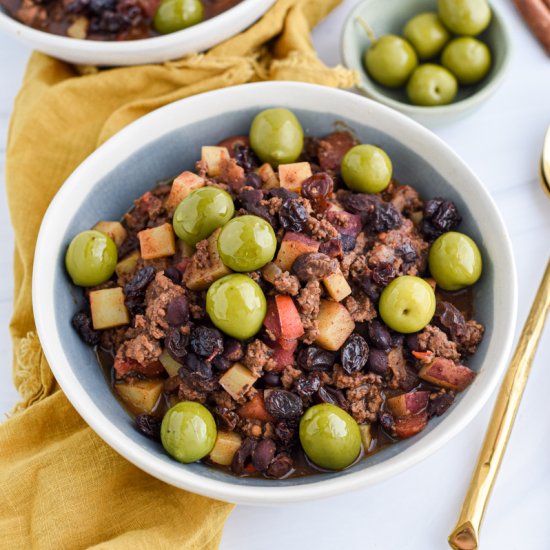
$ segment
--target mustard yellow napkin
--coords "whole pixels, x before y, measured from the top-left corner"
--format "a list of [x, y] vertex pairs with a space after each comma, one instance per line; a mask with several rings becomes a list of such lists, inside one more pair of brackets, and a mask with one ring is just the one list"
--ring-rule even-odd
[[173, 63], [97, 71], [90, 67], [84, 71], [39, 54], [31, 56], [23, 85], [16, 101], [9, 134], [6, 170], [8, 202], [15, 233], [15, 305], [11, 327], [14, 351], [14, 381], [23, 399], [12, 416], [0, 426], [0, 546], [8, 548], [69, 549], [90, 548], [113, 549], [210, 549], [218, 547], [224, 522], [232, 506], [178, 490], [145, 474], [115, 453], [83, 422], [58, 387], [44, 357], [35, 331], [31, 302], [31, 284], [34, 247], [43, 214], [62, 182], [97, 146], [127, 124], [161, 105], [201, 92], [256, 80], [276, 79], [299, 80], [341, 87], [351, 87], [356, 75], [340, 67], [328, 69], [317, 58], [311, 44], [309, 30], [336, 5], [340, 0], [278, 0], [265, 16], [250, 29], [202, 55], [192, 55]]

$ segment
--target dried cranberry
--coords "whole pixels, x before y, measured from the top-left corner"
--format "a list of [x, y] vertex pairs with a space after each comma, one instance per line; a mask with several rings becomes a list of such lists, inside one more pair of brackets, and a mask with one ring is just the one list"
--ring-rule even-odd
[[139, 243], [139, 239], [135, 236], [128, 236], [118, 249], [118, 258], [121, 259], [123, 258], [131, 252], [135, 250], [139, 249], [140, 244]]
[[348, 403], [345, 397], [341, 391], [330, 387], [325, 386], [318, 389], [314, 397], [316, 402], [321, 403], [327, 403], [335, 405], [345, 410], [347, 410], [349, 407]]
[[251, 172], [247, 174], [245, 181], [245, 186], [247, 186], [251, 187], [255, 189], [260, 189], [263, 183], [261, 177], [257, 174], [253, 172]]
[[349, 374], [359, 371], [366, 365], [369, 355], [369, 346], [363, 337], [356, 333], [351, 335], [341, 349], [341, 358], [342, 368]]
[[357, 241], [356, 237], [350, 235], [346, 235], [342, 234], [340, 238], [344, 252], [348, 252], [354, 250], [356, 246], [357, 242]]
[[264, 381], [265, 385], [272, 387], [277, 387], [281, 385], [281, 380], [280, 375], [274, 372], [267, 372], [263, 374], [262, 379]]
[[137, 428], [142, 434], [152, 439], [160, 441], [161, 421], [153, 416], [146, 414], [142, 414], [137, 416], [135, 420]]
[[337, 260], [319, 252], [312, 252], [310, 253], [302, 254], [295, 260], [292, 266], [292, 273], [294, 274], [303, 282], [323, 279], [328, 276], [337, 272], [339, 268], [339, 264]]
[[424, 235], [430, 239], [434, 239], [444, 233], [456, 228], [462, 220], [461, 216], [456, 206], [452, 201], [440, 198], [436, 198], [426, 202], [424, 207], [423, 218], [421, 228]]
[[174, 327], [169, 329], [167, 336], [165, 337], [164, 344], [166, 349], [171, 357], [175, 360], [181, 363], [187, 353], [188, 335], [183, 333], [177, 328]]
[[180, 285], [182, 280], [182, 274], [177, 268], [173, 266], [169, 266], [169, 267], [165, 269], [164, 274], [167, 278], [171, 280], [171, 282], [177, 285]]
[[266, 391], [265, 400], [265, 408], [273, 417], [284, 419], [290, 419], [300, 417], [303, 413], [303, 405], [299, 396], [286, 390], [275, 389], [275, 390]]
[[238, 475], [242, 475], [244, 473], [246, 464], [250, 459], [255, 448], [257, 444], [256, 440], [250, 437], [246, 437], [242, 442], [241, 445], [233, 457], [231, 468], [234, 473]]
[[438, 302], [433, 320], [436, 325], [448, 334], [453, 341], [460, 342], [464, 337], [466, 333], [466, 323], [463, 315], [454, 305], [449, 302]]
[[252, 452], [252, 463], [255, 468], [260, 472], [266, 470], [272, 461], [275, 455], [276, 450], [276, 446], [274, 442], [270, 439], [264, 439], [257, 443], [257, 444]]
[[314, 210], [319, 211], [324, 211], [328, 204], [327, 199], [332, 194], [334, 185], [332, 178], [327, 173], [321, 172], [308, 177], [302, 184], [301, 193], [303, 197], [309, 200]]
[[343, 254], [344, 250], [342, 240], [338, 238], [333, 238], [323, 243], [322, 242], [319, 248], [319, 252], [326, 255], [331, 258], [343, 258]]
[[336, 354], [332, 352], [323, 349], [316, 346], [309, 346], [301, 349], [297, 356], [297, 365], [302, 369], [307, 371], [322, 370], [330, 370], [334, 365]]
[[284, 453], [280, 453], [274, 458], [269, 467], [266, 471], [266, 475], [273, 478], [280, 479], [288, 475], [292, 471], [294, 467], [292, 458], [288, 454]]
[[166, 319], [169, 324], [173, 326], [179, 326], [187, 324], [189, 320], [189, 307], [187, 298], [183, 295], [174, 297], [169, 303], [166, 312]]
[[237, 144], [234, 148], [234, 157], [237, 164], [245, 170], [245, 172], [250, 172], [256, 167], [260, 164], [258, 159], [254, 152], [250, 147], [245, 145]]
[[227, 359], [234, 362], [242, 359], [244, 355], [243, 343], [236, 339], [230, 337], [226, 337], [224, 341], [224, 347], [223, 356]]
[[378, 349], [371, 349], [369, 355], [367, 365], [367, 369], [368, 371], [378, 375], [386, 375], [389, 371], [389, 364], [387, 355], [385, 351]]
[[295, 380], [293, 388], [294, 391], [303, 398], [306, 399], [310, 398], [314, 393], [318, 391], [321, 386], [320, 378], [317, 372], [313, 372], [307, 377], [300, 377]]
[[378, 233], [399, 227], [403, 221], [398, 210], [390, 203], [382, 202], [378, 202], [372, 211], [369, 212], [365, 220], [367, 228], [368, 227], [375, 232]]
[[95, 346], [99, 344], [100, 338], [100, 333], [94, 330], [93, 328], [91, 319], [87, 313], [83, 311], [80, 311], [75, 314], [72, 319], [72, 324], [83, 342], [90, 346]]
[[147, 287], [155, 276], [155, 268], [148, 266], [143, 268], [136, 272], [132, 279], [125, 285], [124, 290], [124, 294], [127, 296], [133, 296], [144, 293]]
[[207, 361], [211, 361], [215, 356], [223, 353], [224, 349], [223, 337], [220, 331], [213, 328], [202, 326], [198, 326], [191, 331], [190, 342], [191, 350], [199, 356], [207, 358]]
[[396, 274], [395, 269], [392, 263], [388, 262], [381, 262], [373, 268], [372, 273], [372, 279], [374, 283], [380, 286], [387, 286], [391, 280], [395, 278]]
[[308, 218], [308, 214], [304, 206], [296, 199], [285, 199], [278, 214], [281, 225], [287, 231], [299, 232], [303, 230], [305, 224]]
[[374, 347], [381, 350], [388, 351], [390, 350], [392, 343], [392, 338], [389, 330], [386, 325], [377, 319], [373, 319], [368, 326], [368, 334], [369, 340]]

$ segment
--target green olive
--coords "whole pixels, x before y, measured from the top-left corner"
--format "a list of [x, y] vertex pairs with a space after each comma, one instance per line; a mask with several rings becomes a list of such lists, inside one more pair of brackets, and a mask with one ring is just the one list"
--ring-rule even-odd
[[407, 334], [419, 331], [429, 324], [435, 312], [436, 300], [433, 288], [423, 278], [412, 276], [401, 276], [393, 280], [389, 285], [385, 287], [380, 297], [379, 306], [379, 312], [382, 319], [390, 328], [398, 332]]
[[252, 337], [260, 330], [266, 313], [266, 301], [264, 293], [257, 283], [247, 276], [240, 274], [230, 274], [213, 283], [208, 290], [206, 300], [206, 310], [214, 325], [226, 334], [235, 338], [242, 340]]
[[458, 232], [447, 232], [436, 239], [430, 248], [429, 257], [429, 269], [438, 286], [445, 290], [454, 291], [474, 284], [480, 277], [482, 270], [482, 258], [479, 249], [474, 241], [466, 235]]
[[168, 410], [162, 421], [161, 428], [161, 442], [167, 453], [180, 462], [185, 463], [194, 462], [208, 455], [214, 446], [217, 435], [216, 423], [210, 411], [200, 403], [188, 401], [178, 403]]
[[226, 223], [233, 217], [235, 209], [231, 196], [223, 190], [213, 187], [202, 187], [191, 192], [176, 208], [173, 219], [174, 230], [177, 236], [191, 246], [208, 237], [212, 232]]
[[300, 442], [305, 452], [311, 461], [322, 468], [334, 470], [340, 470], [346, 468], [356, 460], [361, 450], [361, 436], [359, 427], [353, 418], [341, 408], [331, 404], [320, 404], [309, 408], [303, 416], [300, 422], [299, 431]]
[[304, 135], [302, 127], [296, 116], [289, 110], [281, 108], [274, 108], [265, 110], [256, 115], [251, 125], [249, 138], [252, 149], [263, 162], [267, 162], [275, 166], [292, 163], [298, 159], [303, 148]]
[[466, 85], [475, 84], [484, 78], [487, 74], [491, 66], [491, 54], [490, 50], [486, 44], [472, 37], [462, 37], [453, 40], [445, 47], [441, 59], [442, 65], [455, 75], [459, 83]]
[[202, 22], [204, 16], [203, 11], [203, 6], [201, 0], [162, 0], [155, 14], [153, 22], [155, 28], [159, 33], [164, 34], [172, 33], [189, 27]]
[[448, 29], [452, 32], [459, 35], [467, 35], [474, 36], [480, 33], [488, 27], [491, 19], [491, 8], [486, 0], [438, 0], [438, 9], [440, 18]]
[[244, 215], [233, 219], [223, 226], [218, 239], [218, 250], [223, 263], [234, 271], [243, 272], [253, 271], [262, 267], [273, 259], [276, 250], [277, 240], [272, 226], [261, 217], [250, 215]]
[[371, 45], [366, 51], [364, 55], [364, 62], [365, 68], [370, 76], [377, 82], [387, 87], [395, 88], [403, 86], [418, 63], [417, 55], [409, 42], [398, 36], [389, 34], [382, 36]]
[[407, 94], [412, 103], [416, 105], [427, 106], [434, 106], [445, 105], [452, 102], [456, 95], [458, 88], [457, 80], [452, 73], [443, 67], [433, 64], [423, 64], [414, 71], [407, 85]]
[[347, 187], [355, 191], [365, 193], [377, 193], [382, 191], [389, 185], [392, 175], [392, 163], [385, 151], [373, 145], [363, 144], [351, 148], [346, 154], [342, 160], [341, 165], [341, 170], [342, 176]]
[[114, 272], [118, 260], [117, 248], [113, 240], [105, 234], [95, 230], [87, 230], [76, 235], [72, 240], [66, 252], [65, 261], [66, 268], [75, 285], [86, 287], [96, 286], [105, 282], [110, 279]]
[[441, 21], [435, 12], [425, 12], [417, 15], [409, 20], [405, 26], [403, 31], [403, 35], [413, 46], [421, 60], [429, 59], [435, 57], [443, 48], [450, 38], [450, 34]]

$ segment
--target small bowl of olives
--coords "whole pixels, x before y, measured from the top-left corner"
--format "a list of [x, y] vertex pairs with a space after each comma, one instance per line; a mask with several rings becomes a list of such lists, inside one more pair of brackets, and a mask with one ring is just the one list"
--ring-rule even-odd
[[341, 46], [344, 63], [350, 68], [358, 71], [360, 78], [358, 90], [365, 95], [400, 111], [429, 127], [447, 123], [462, 117], [485, 101], [502, 82], [509, 61], [511, 44], [505, 22], [495, 7], [486, 0], [413, 0], [404, 3], [398, 0], [364, 0], [350, 13], [343, 30]]

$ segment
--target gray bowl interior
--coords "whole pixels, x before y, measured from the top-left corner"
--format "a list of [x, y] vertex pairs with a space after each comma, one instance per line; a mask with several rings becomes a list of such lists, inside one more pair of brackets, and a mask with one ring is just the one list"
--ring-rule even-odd
[[[359, 6], [354, 13], [361, 16], [373, 30], [377, 37], [389, 33], [401, 35], [406, 22], [417, 14], [428, 11], [437, 11], [437, 0], [429, 0], [368, 0]], [[367, 92], [371, 89], [386, 97], [405, 104], [411, 104], [404, 88], [393, 89], [382, 86], [371, 79], [365, 69], [362, 61], [364, 53], [370, 45], [370, 41], [363, 27], [357, 22], [352, 22], [349, 34], [345, 37], [344, 45], [351, 67], [359, 71], [361, 79], [361, 85]], [[493, 11], [493, 16], [489, 27], [477, 37], [488, 45], [492, 54], [492, 66], [487, 76], [480, 82], [474, 85], [466, 86], [460, 85], [454, 104], [464, 100], [474, 95], [487, 85], [502, 69], [508, 54], [504, 28], [500, 18]], [[440, 59], [425, 61], [438, 63]]]
[[[78, 211], [68, 222], [64, 238], [66, 246], [77, 232], [90, 228], [99, 220], [119, 219], [139, 195], [153, 187], [158, 180], [171, 177], [186, 169], [193, 169], [195, 161], [200, 157], [201, 144], [215, 144], [225, 137], [238, 134], [246, 134], [256, 110], [252, 108], [243, 111], [229, 112], [222, 116], [173, 131], [139, 150], [113, 167], [110, 173], [96, 184]], [[484, 249], [480, 233], [462, 197], [426, 161], [401, 143], [382, 132], [348, 120], [336, 120], [325, 114], [310, 111], [294, 110], [308, 135], [315, 136], [325, 135], [343, 124], [354, 130], [362, 142], [377, 144], [385, 149], [393, 160], [395, 177], [399, 182], [410, 184], [419, 190], [424, 198], [443, 196], [456, 202], [464, 218], [460, 229], [476, 240], [484, 255], [484, 271], [481, 281], [475, 286], [476, 318], [487, 326], [486, 338], [469, 366], [478, 371], [483, 362], [492, 334], [493, 266]], [[64, 269], [64, 247], [57, 257], [55, 279], [56, 310], [55, 323], [74, 374], [107, 417], [123, 432], [141, 447], [167, 463], [174, 463], [160, 445], [144, 437], [135, 430], [132, 419], [114, 396], [92, 350], [81, 342], [71, 325], [71, 318], [84, 299], [81, 290], [73, 286]], [[445, 416], [431, 421], [427, 429], [418, 436], [391, 446], [357, 463], [344, 472], [329, 473], [277, 481], [249, 478], [237, 478], [223, 471], [198, 463], [180, 466], [206, 477], [239, 485], [268, 486], [283, 486], [307, 484], [330, 478], [346, 475], [346, 472], [362, 470], [404, 451], [445, 420]]]

